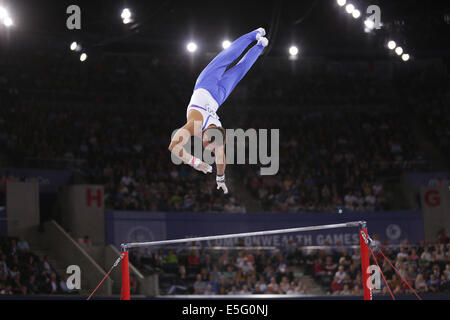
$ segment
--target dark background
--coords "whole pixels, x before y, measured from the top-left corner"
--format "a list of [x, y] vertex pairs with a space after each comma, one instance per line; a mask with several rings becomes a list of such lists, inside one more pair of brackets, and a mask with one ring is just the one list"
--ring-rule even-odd
[[[227, 37], [234, 39], [245, 30], [262, 26], [266, 27], [272, 46], [265, 54], [271, 56], [284, 55], [288, 47], [294, 42], [298, 44], [303, 56], [328, 56], [343, 54], [349, 56], [367, 56], [381, 58], [386, 58], [386, 52], [383, 47], [388, 37], [398, 39], [398, 43], [411, 49], [411, 54], [417, 57], [424, 57], [440, 54], [448, 56], [449, 48], [448, 34], [450, 26], [445, 20], [450, 14], [450, 2], [443, 0], [428, 1], [414, 0], [402, 1], [398, 0], [380, 1], [352, 1], [365, 17], [365, 8], [373, 4], [381, 6], [383, 29], [370, 34], [363, 33], [362, 18], [356, 21], [332, 0], [274, 1], [131, 1], [108, 1], [104, 0], [82, 1], [15, 0], [10, 2], [11, 12], [18, 26], [10, 40], [15, 44], [25, 45], [33, 43], [41, 48], [47, 45], [55, 45], [55, 40], [68, 42], [72, 39], [81, 40], [93, 50], [144, 52], [156, 51], [163, 54], [184, 50], [185, 42], [193, 38], [203, 47], [214, 51], [217, 47], [215, 41]], [[80, 6], [82, 13], [82, 29], [78, 31], [70, 31], [65, 28], [66, 8], [72, 4]], [[120, 18], [121, 9], [125, 7], [131, 8], [135, 19], [134, 23], [123, 25]], [[41, 36], [49, 37], [47, 41], [37, 40]]]

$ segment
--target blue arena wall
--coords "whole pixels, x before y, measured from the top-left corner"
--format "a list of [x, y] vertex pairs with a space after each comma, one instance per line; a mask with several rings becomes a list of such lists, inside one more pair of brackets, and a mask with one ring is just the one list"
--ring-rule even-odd
[[[421, 211], [404, 211], [353, 213], [338, 214], [334, 213], [265, 213], [238, 214], [218, 213], [182, 213], [178, 212], [170, 213], [123, 211], [109, 211], [105, 213], [106, 225], [106, 243], [120, 247], [120, 243], [153, 241], [201, 236], [205, 236], [269, 230], [339, 223], [364, 220], [368, 222], [369, 235], [379, 234], [380, 240], [386, 240], [391, 244], [397, 244], [407, 237], [411, 243], [418, 243], [424, 239], [423, 220]], [[343, 228], [288, 235], [278, 235], [248, 238], [243, 241], [246, 246], [258, 245], [263, 246], [281, 246], [291, 237], [307, 246], [324, 245], [335, 245], [339, 242], [343, 245], [354, 245], [359, 243], [359, 237], [357, 228]], [[232, 246], [237, 244], [237, 239], [217, 241], [214, 245], [223, 246]], [[211, 246], [213, 243], [203, 242], [203, 246]]]

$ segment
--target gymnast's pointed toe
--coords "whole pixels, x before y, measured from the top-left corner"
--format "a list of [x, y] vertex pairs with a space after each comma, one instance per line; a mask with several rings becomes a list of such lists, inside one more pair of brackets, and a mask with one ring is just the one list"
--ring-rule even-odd
[[266, 32], [264, 28], [261, 27], [257, 29], [258, 33], [261, 34], [261, 35], [263, 38], [266, 34]]
[[264, 47], [267, 47], [269, 43], [269, 40], [265, 37], [261, 37], [258, 41], [257, 45], [260, 45]]
[[257, 42], [258, 41], [266, 35], [266, 32], [264, 28], [259, 28], [255, 31], [257, 31], [256, 38]]

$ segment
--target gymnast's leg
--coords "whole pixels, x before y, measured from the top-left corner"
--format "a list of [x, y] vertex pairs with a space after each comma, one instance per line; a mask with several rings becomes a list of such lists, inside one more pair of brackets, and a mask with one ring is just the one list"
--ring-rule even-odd
[[198, 86], [206, 80], [207, 81], [215, 80], [217, 81], [221, 78], [225, 71], [228, 66], [233, 63], [252, 42], [257, 40], [265, 35], [265, 31], [262, 27], [256, 30], [242, 36], [233, 42], [230, 47], [224, 50], [214, 58], [202, 72], [199, 76], [197, 80], [196, 86]]
[[248, 51], [246, 55], [239, 61], [237, 65], [225, 72], [222, 78], [219, 82], [219, 86], [225, 90], [226, 94], [225, 100], [229, 96], [235, 87], [239, 82], [246, 74], [257, 60], [264, 48], [268, 44], [267, 39], [264, 38], [264, 40], [260, 41]]

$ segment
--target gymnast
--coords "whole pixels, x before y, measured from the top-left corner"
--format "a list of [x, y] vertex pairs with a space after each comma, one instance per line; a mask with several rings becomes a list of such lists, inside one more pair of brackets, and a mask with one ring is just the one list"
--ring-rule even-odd
[[[169, 146], [169, 151], [175, 156], [181, 159], [184, 163], [205, 174], [212, 173], [211, 165], [202, 161], [189, 153], [184, 149], [184, 145], [189, 142], [192, 136], [201, 134], [203, 148], [212, 151], [214, 154], [217, 171], [216, 175], [217, 189], [222, 189], [225, 195], [229, 192], [225, 182], [225, 170], [226, 166], [225, 149], [225, 132], [216, 112], [229, 96], [238, 83], [247, 73], [268, 44], [268, 40], [265, 36], [266, 32], [262, 27], [256, 30], [242, 36], [233, 42], [230, 46], [215, 57], [201, 73], [197, 79], [191, 99], [186, 111], [187, 121], [185, 125], [175, 133]], [[256, 42], [236, 65], [228, 69], [242, 54], [247, 47], [256, 40]], [[216, 139], [219, 135], [223, 139]]]

